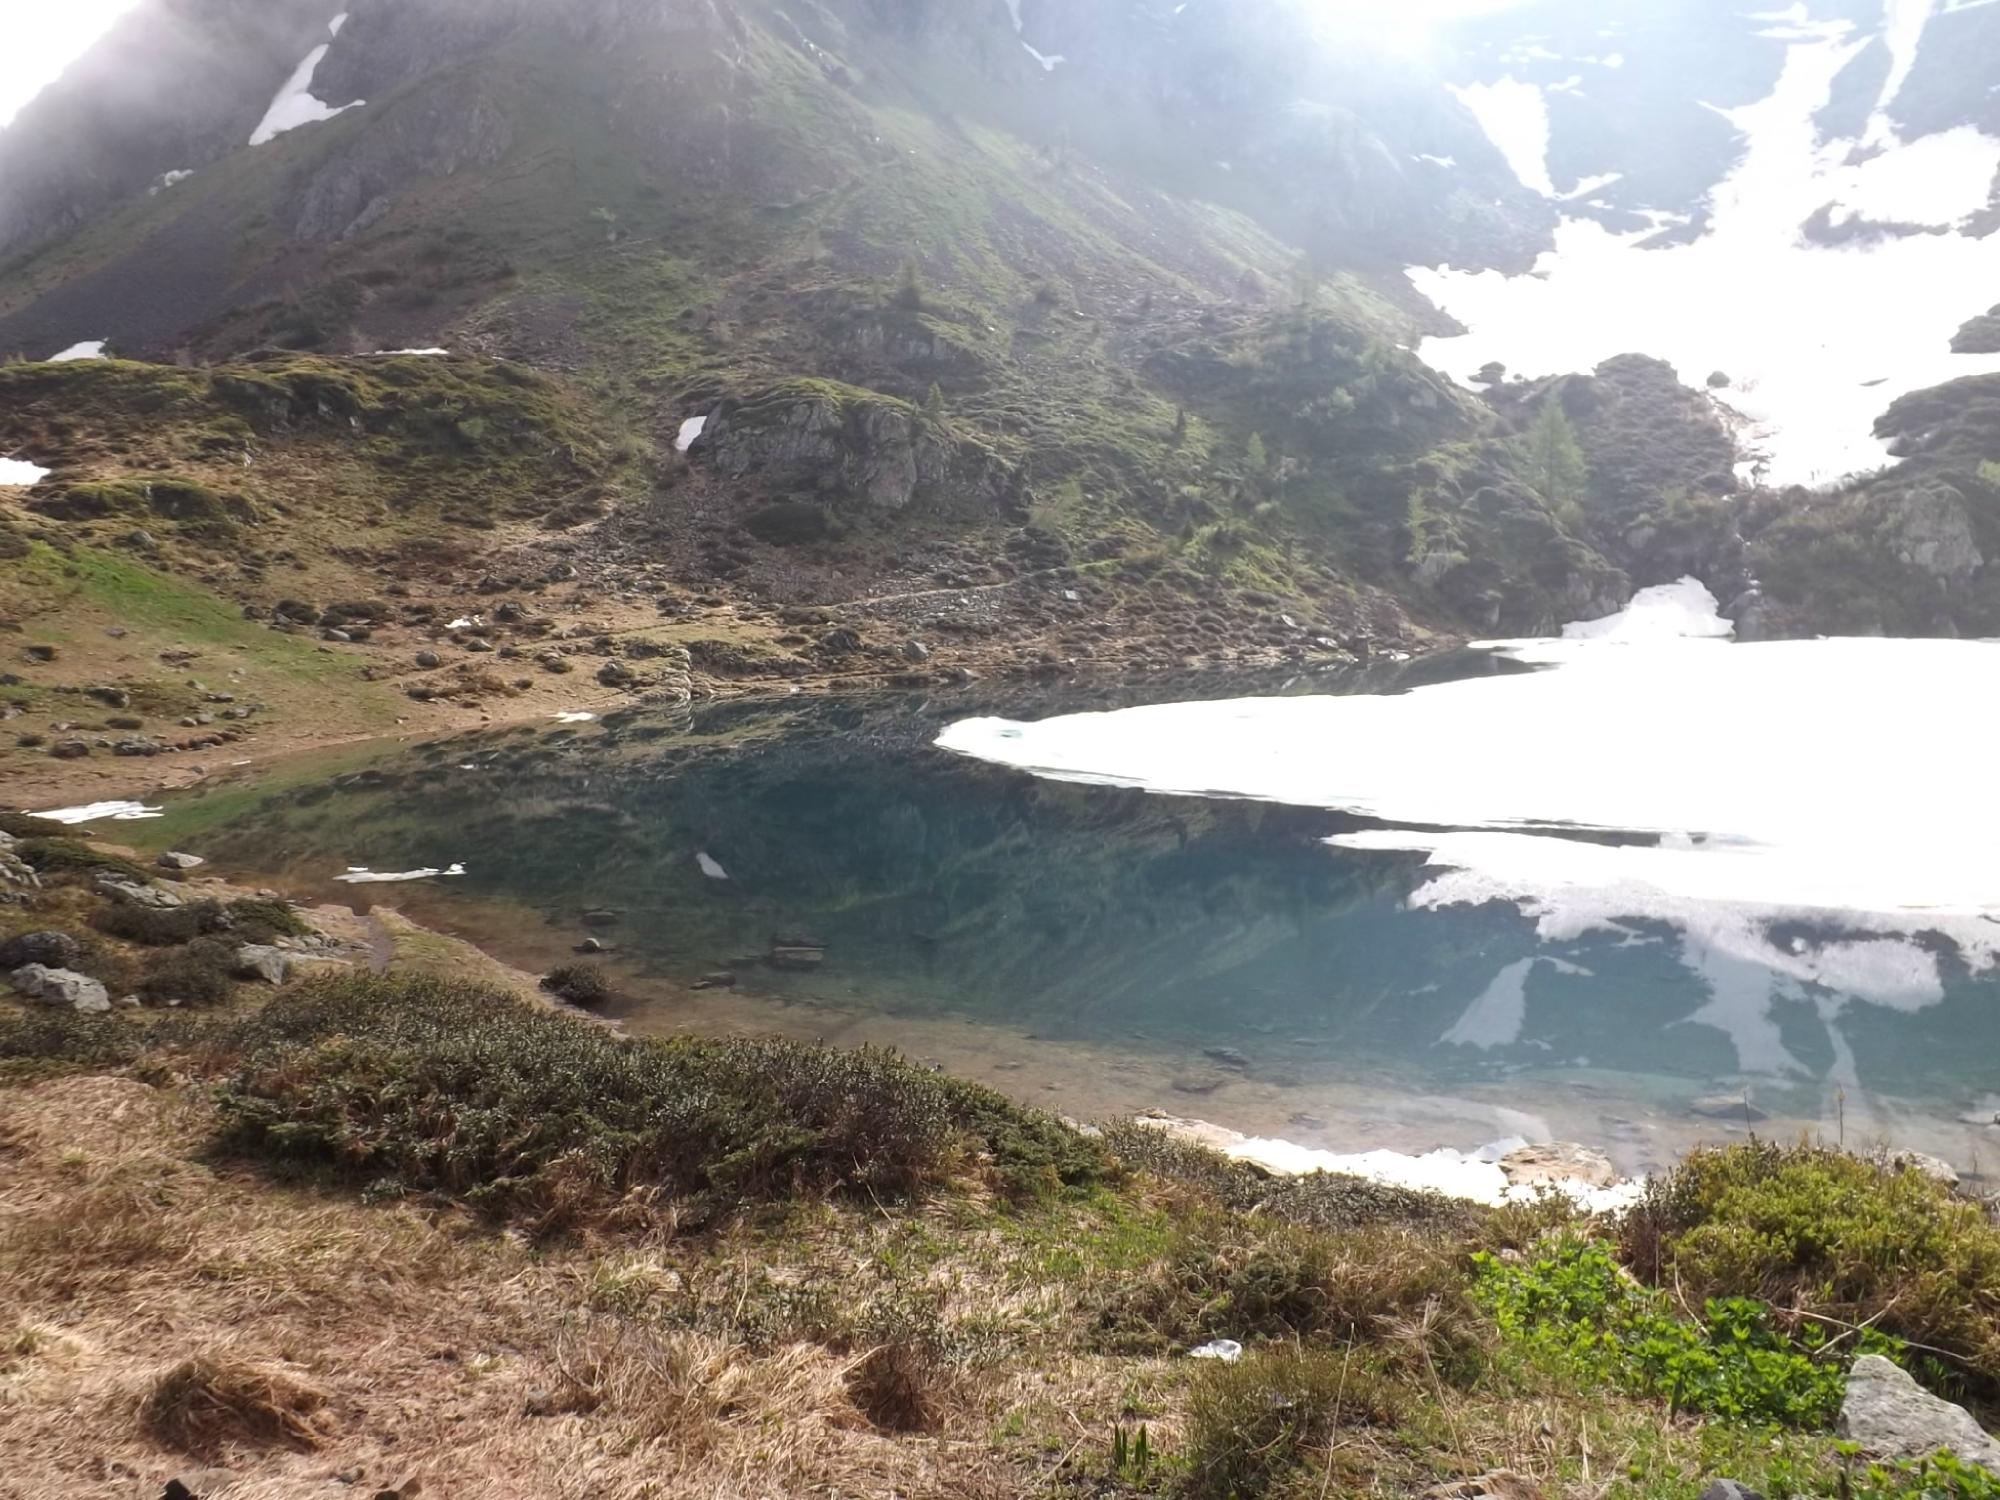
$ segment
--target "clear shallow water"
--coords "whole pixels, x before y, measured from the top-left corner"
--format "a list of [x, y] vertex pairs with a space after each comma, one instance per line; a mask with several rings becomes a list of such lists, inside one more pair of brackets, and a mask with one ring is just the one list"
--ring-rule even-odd
[[[1889, 722], [1932, 726], [1900, 760], [1870, 763], [1896, 736], [1834, 717], [1825, 698], [1756, 706], [1669, 681], [1650, 702], [1615, 692], [1621, 675], [1473, 653], [1381, 674], [1273, 681], [999, 691], [978, 697], [740, 704], [474, 737], [392, 754], [358, 772], [211, 788], [128, 830], [332, 901], [384, 900], [539, 967], [591, 932], [617, 945], [623, 1017], [642, 1030], [739, 1024], [891, 1043], [1085, 1114], [1148, 1104], [1322, 1147], [1472, 1147], [1502, 1135], [1571, 1137], [1606, 1146], [1628, 1171], [1653, 1167], [1695, 1138], [1742, 1128], [1703, 1096], [1750, 1097], [1780, 1133], [1808, 1126], [1895, 1139], [1971, 1165], [1992, 1134], [2000, 988], [1967, 948], [1914, 922], [1874, 931], [1852, 912], [1774, 910], [1742, 918], [1755, 941], [1657, 898], [1579, 906], [1574, 893], [1648, 886], [1663, 852], [1654, 836], [1547, 837], [1511, 825], [1549, 816], [1544, 790], [1605, 826], [1674, 827], [1699, 787], [1724, 788], [1774, 758], [1762, 745], [1886, 788], [1870, 801], [1838, 786], [1820, 817], [1832, 850], [1846, 827], [1882, 848], [1895, 843], [1891, 803], [1942, 816], [1961, 761], [1928, 761], [1980, 695], [1966, 678], [1938, 703], [1912, 691]], [[1029, 725], [1009, 745], [1066, 743], [1093, 764], [1035, 776], [961, 754], [995, 722]], [[1539, 886], [1500, 856], [1470, 860], [1454, 839], [1526, 839], [1556, 870]], [[461, 864], [464, 876], [368, 890], [337, 883], [352, 865], [399, 873]], [[1860, 660], [1816, 681], [1820, 690], [1896, 689], [1907, 672]], [[1398, 780], [1359, 812], [1332, 809], [1323, 788], [1362, 773]], [[768, 967], [773, 941], [824, 943], [825, 964], [806, 973]], [[1790, 836], [1788, 814], [1733, 792], [1725, 803]], [[1961, 786], [1959, 829], [1971, 838], [1992, 812]], [[1162, 797], [1115, 780], [1228, 792]], [[690, 993], [687, 984], [723, 969], [737, 988]], [[1431, 707], [1469, 700], [1493, 705], [1483, 718]], [[1600, 882], [1584, 864], [1639, 862]], [[1687, 643], [1725, 658], [1769, 649]], [[1438, 829], [1428, 819], [1510, 826]]]

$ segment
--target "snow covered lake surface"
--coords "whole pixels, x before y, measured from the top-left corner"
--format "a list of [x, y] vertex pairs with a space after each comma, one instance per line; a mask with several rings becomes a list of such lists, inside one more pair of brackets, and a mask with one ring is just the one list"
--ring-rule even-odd
[[[1924, 1013], [1968, 983], [1985, 987], [2000, 959], [2000, 797], [1987, 767], [1996, 711], [1978, 686], [2000, 674], [2000, 643], [1871, 639], [1733, 644], [1707, 593], [1690, 581], [1645, 593], [1622, 615], [1573, 627], [1565, 639], [1491, 643], [1487, 651], [1535, 670], [1446, 682], [1388, 695], [1259, 698], [1160, 705], [1023, 722], [985, 717], [951, 725], [939, 746], [1045, 778], [1205, 798], [1241, 798], [1342, 812], [1371, 823], [1331, 835], [1333, 850], [1416, 855], [1422, 872], [1405, 905], [1414, 912], [1512, 907], [1533, 924], [1538, 949], [1500, 968], [1438, 1039], [1440, 1046], [1507, 1050], [1535, 1038], [1534, 993], [1589, 986], [1601, 966], [1581, 949], [1653, 947], [1672, 953], [1703, 1000], [1675, 1023], [1708, 1027], [1727, 1039], [1739, 1074], [1787, 1080], [1821, 1075], [1860, 1090], [1849, 1030], [1875, 1028], [1869, 1012]], [[1808, 1041], [1800, 1012], [1822, 1023]]]
[[[1741, 109], [1720, 111], [1742, 134], [1743, 154], [1710, 196], [1710, 224], [1693, 242], [1645, 247], [1659, 232], [1685, 222], [1661, 210], [1654, 228], [1623, 234], [1568, 208], [1550, 250], [1527, 276], [1420, 266], [1407, 272], [1414, 286], [1470, 331], [1423, 341], [1420, 357], [1464, 383], [1490, 360], [1526, 377], [1586, 371], [1618, 352], [1638, 352], [1667, 359], [1692, 386], [1718, 371], [1732, 382], [1718, 397], [1741, 419], [1743, 441], [1756, 454], [1743, 474], [1776, 485], [1826, 483], [1891, 462], [1872, 430], [1874, 419], [1898, 396], [1954, 378], [2000, 370], [2000, 355], [1953, 355], [1948, 342], [1964, 320], [1983, 309], [2000, 268], [2000, 240], [1974, 238], [1967, 221], [1984, 207], [2000, 161], [2000, 140], [1965, 127], [1903, 143], [1885, 114], [1907, 75], [1916, 39], [1906, 27], [1885, 37], [1894, 59], [1863, 140], [1822, 140], [1813, 119], [1832, 95], [1836, 75], [1870, 42], [1847, 22], [1812, 23], [1774, 10], [1765, 34], [1786, 43], [1784, 71], [1769, 97]], [[1590, 183], [1563, 191], [1548, 178], [1549, 113], [1541, 88], [1510, 76], [1458, 91], [1525, 185], [1562, 202], [1589, 199]], [[1892, 225], [1916, 231], [1828, 246], [1803, 239], [1800, 227], [1824, 208], [1834, 231]], [[1615, 73], [1589, 85], [1606, 92], [1617, 88]]]

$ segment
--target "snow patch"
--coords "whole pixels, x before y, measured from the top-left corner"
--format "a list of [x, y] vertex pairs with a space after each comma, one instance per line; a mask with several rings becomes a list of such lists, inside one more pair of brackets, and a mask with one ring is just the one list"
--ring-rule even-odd
[[463, 864], [455, 863], [443, 869], [431, 867], [401, 872], [375, 872], [366, 867], [351, 867], [344, 873], [333, 878], [342, 883], [353, 884], [369, 884], [411, 882], [443, 877], [460, 877], [466, 874]]
[[702, 851], [696, 854], [697, 863], [704, 876], [712, 879], [727, 881], [730, 877], [722, 865], [706, 852]]
[[193, 169], [174, 169], [166, 172], [157, 177], [148, 190], [149, 196], [154, 196], [160, 192], [173, 187], [194, 175]]
[[686, 419], [680, 425], [675, 443], [675, 451], [684, 455], [701, 436], [709, 419], [706, 414]]
[[141, 802], [125, 800], [114, 800], [58, 809], [33, 814], [38, 817], [67, 825], [78, 825], [101, 821], [134, 821], [155, 818], [163, 815], [163, 808], [148, 806]]
[[26, 460], [13, 457], [0, 458], [0, 487], [18, 486], [25, 487], [35, 485], [51, 471]]
[[248, 141], [251, 146], [261, 145], [292, 129], [333, 118], [349, 109], [362, 107], [366, 101], [356, 101], [337, 107], [326, 104], [312, 95], [311, 88], [317, 69], [348, 18], [347, 12], [334, 17], [328, 27], [330, 40], [314, 48], [301, 62], [278, 92]]
[[1550, 124], [1546, 100], [1540, 87], [1508, 76], [1493, 83], [1450, 87], [1452, 93], [1466, 106], [1522, 184], [1548, 198], [1556, 195], [1547, 164], [1550, 141]]
[[1023, 40], [1021, 45], [1041, 66], [1045, 72], [1052, 72], [1056, 66], [1066, 61], [1065, 57], [1061, 55], [1045, 55], [1030, 44]]
[[101, 359], [106, 358], [104, 351], [109, 340], [95, 340], [76, 343], [49, 357], [47, 362], [51, 363]]
[[[1815, 121], [1841, 71], [1863, 48], [1844, 22], [1814, 23], [1800, 10], [1782, 12], [1788, 46], [1780, 77], [1765, 100], [1718, 112], [1745, 137], [1745, 151], [1711, 192], [1709, 228], [1692, 243], [1648, 247], [1669, 216], [1653, 214], [1654, 228], [1619, 234], [1592, 218], [1563, 218], [1553, 246], [1526, 275], [1416, 267], [1407, 272], [1416, 289], [1470, 331], [1422, 341], [1420, 357], [1466, 385], [1489, 360], [1531, 377], [1589, 371], [1614, 354], [1640, 349], [1695, 377], [1719, 367], [1735, 378], [1726, 398], [1766, 484], [1823, 485], [1889, 465], [1892, 457], [1873, 431], [1874, 420], [1896, 397], [1963, 376], [2000, 372], [2000, 354], [1953, 355], [1947, 341], [1966, 316], [1965, 288], [1992, 280], [1993, 245], [1958, 228], [1984, 204], [2000, 162], [2000, 141], [1965, 126], [1905, 144], [1877, 125], [1868, 142], [1821, 140]], [[1547, 109], [1536, 87], [1508, 78], [1459, 94], [1525, 183], [1547, 193]], [[1800, 226], [1831, 204], [1843, 222], [1857, 217], [1945, 230], [1830, 248], [1803, 239]], [[1919, 36], [1929, 0], [1894, 0], [1899, 35]]]
[[564, 711], [552, 714], [551, 717], [559, 724], [572, 725], [597, 721], [598, 716], [594, 713], [585, 711]]
[[369, 357], [443, 357], [451, 354], [448, 349], [441, 347], [427, 347], [372, 351]]

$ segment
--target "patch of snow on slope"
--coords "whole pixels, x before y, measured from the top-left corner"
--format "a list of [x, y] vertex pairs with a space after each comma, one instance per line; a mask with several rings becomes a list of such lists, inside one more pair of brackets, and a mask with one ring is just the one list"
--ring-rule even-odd
[[76, 343], [49, 357], [48, 362], [52, 363], [102, 359], [106, 357], [104, 353], [108, 340], [93, 340]]
[[163, 809], [134, 801], [106, 801], [42, 812], [33, 815], [52, 821], [68, 825], [78, 825], [101, 821], [136, 821], [162, 816]]
[[680, 424], [675, 443], [675, 452], [685, 454], [700, 437], [705, 429], [708, 418], [706, 414], [686, 419]]
[[0, 486], [27, 487], [35, 485], [51, 471], [26, 460], [13, 457], [0, 458]]
[[344, 873], [333, 878], [342, 883], [356, 884], [397, 883], [418, 881], [442, 877], [460, 877], [466, 874], [463, 864], [455, 863], [446, 868], [427, 867], [403, 872], [375, 872], [366, 867], [351, 867]]
[[[312, 95], [311, 86], [318, 67], [330, 48], [331, 41], [315, 47], [299, 65], [275, 97], [248, 141], [251, 146], [261, 145], [292, 129], [333, 118], [348, 109], [361, 107], [366, 101], [356, 101], [338, 107], [327, 105]], [[343, 12], [328, 24], [330, 38], [337, 37], [349, 16]]]
[[1492, 83], [1450, 87], [1453, 94], [1467, 107], [1523, 185], [1549, 198], [1556, 194], [1547, 165], [1550, 137], [1549, 115], [1544, 95], [1536, 85], [1509, 76]]
[[[1720, 368], [1735, 378], [1726, 399], [1768, 484], [1829, 484], [1893, 461], [1872, 427], [1878, 414], [1899, 396], [1963, 376], [2000, 372], [2000, 355], [1953, 355], [1947, 341], [1967, 315], [1965, 288], [1992, 280], [1993, 243], [1958, 232], [1912, 235], [1833, 250], [1804, 240], [1800, 227], [1831, 201], [1879, 218], [1949, 226], [1984, 200], [2000, 160], [2000, 142], [1965, 128], [1885, 150], [1856, 165], [1856, 141], [1822, 142], [1815, 122], [1839, 75], [1866, 43], [1850, 39], [1845, 22], [1793, 27], [1779, 79], [1765, 100], [1719, 112], [1746, 137], [1745, 152], [1711, 194], [1710, 227], [1694, 241], [1647, 249], [1654, 230], [1616, 233], [1593, 219], [1564, 218], [1554, 244], [1527, 275], [1412, 267], [1407, 274], [1416, 288], [1470, 331], [1422, 341], [1418, 354], [1434, 367], [1470, 386], [1479, 368], [1493, 359], [1528, 377], [1588, 371], [1612, 355], [1637, 350], [1669, 361], [1686, 376]], [[1546, 176], [1535, 100], [1505, 79], [1488, 89], [1482, 123], [1501, 142], [1515, 119], [1515, 155]]]

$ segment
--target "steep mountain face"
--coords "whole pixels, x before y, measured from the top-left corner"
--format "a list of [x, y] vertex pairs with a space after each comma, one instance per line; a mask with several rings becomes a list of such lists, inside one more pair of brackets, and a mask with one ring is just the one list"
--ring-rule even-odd
[[[686, 585], [789, 606], [989, 588], [974, 604], [923, 603], [895, 629], [977, 631], [1029, 654], [1092, 654], [1106, 640], [1151, 639], [1166, 659], [1414, 641], [1427, 632], [1533, 632], [1616, 607], [1633, 587], [1690, 572], [1799, 629], [1818, 621], [1799, 571], [1757, 567], [1758, 537], [1798, 523], [1799, 499], [1739, 500], [1733, 439], [1709, 398], [1642, 353], [1559, 379], [1455, 385], [1411, 352], [1450, 325], [1400, 274], [1407, 263], [1526, 271], [1566, 217], [1686, 240], [1742, 138], [1729, 114], [1772, 90], [1788, 56], [1774, 23], [1715, 4], [1621, 9], [1545, 0], [1463, 24], [1423, 53], [1384, 45], [1381, 16], [1296, 0], [1229, 6], [1196, 0], [372, 0], [243, 6], [239, 0], [151, 0], [0, 140], [0, 349], [35, 357], [90, 339], [128, 358], [226, 364], [274, 347], [341, 361], [432, 345], [552, 373], [589, 407], [610, 455], [581, 508], [553, 497], [546, 526], [595, 558], [607, 589], [661, 566]], [[0, 410], [0, 453], [30, 442], [53, 487], [128, 479], [114, 440]], [[1911, 55], [1887, 29], [1847, 60], [1835, 101], [1866, 116]], [[1943, 130], [1989, 107], [1926, 43], [1914, 66], [1956, 102], [1899, 126]], [[1828, 0], [1808, 20], [1884, 23], [1877, 0]], [[1531, 94], [1543, 149], [1524, 156], [1504, 117]], [[1096, 636], [1049, 613], [1085, 580]], [[137, 407], [101, 417], [121, 433], [145, 420]]]

